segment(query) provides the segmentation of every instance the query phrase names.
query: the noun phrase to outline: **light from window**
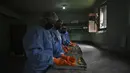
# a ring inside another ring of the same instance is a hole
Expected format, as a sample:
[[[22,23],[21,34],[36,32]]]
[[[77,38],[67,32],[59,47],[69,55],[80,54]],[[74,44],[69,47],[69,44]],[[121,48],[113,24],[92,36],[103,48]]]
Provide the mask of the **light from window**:
[[[106,5],[100,8],[100,29],[108,27],[107,26],[107,6]]]

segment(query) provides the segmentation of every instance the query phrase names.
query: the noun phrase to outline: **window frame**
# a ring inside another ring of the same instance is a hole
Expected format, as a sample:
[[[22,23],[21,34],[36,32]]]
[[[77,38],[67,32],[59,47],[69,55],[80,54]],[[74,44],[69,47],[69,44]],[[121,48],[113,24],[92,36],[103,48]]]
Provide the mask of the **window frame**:
[[[98,24],[97,23],[98,27],[98,31],[105,30],[107,30],[107,27],[103,28],[100,28],[100,9],[105,6],[107,6],[107,2],[106,0],[103,4],[102,3],[98,9],[98,20],[97,18]],[[106,25],[107,25],[107,24],[106,23]]]

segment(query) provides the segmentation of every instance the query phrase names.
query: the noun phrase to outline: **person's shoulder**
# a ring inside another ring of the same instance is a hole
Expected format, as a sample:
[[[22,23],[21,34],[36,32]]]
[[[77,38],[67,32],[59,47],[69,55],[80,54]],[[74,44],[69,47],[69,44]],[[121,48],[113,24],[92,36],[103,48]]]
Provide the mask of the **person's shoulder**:
[[[58,35],[62,36],[60,35],[63,35],[58,31],[57,30]]]

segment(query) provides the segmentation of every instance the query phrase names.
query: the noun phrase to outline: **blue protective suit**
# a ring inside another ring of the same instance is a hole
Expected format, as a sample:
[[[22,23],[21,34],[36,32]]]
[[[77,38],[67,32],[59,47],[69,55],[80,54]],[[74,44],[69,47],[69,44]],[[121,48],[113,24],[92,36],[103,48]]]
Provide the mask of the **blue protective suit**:
[[[62,34],[64,33],[61,33],[62,43],[62,44],[67,46],[68,44],[69,46],[70,42],[69,34],[66,30],[66,33]]]
[[[64,53],[64,52],[62,48],[62,44],[61,35],[59,31],[54,28],[53,27],[50,31],[53,37],[53,46],[54,44],[53,52],[53,56],[56,57],[60,57],[62,53],[63,55]]]
[[[53,50],[52,41],[52,37],[49,31],[50,30],[45,30],[43,27],[39,26],[37,27],[36,27],[30,30],[26,33],[24,38],[23,41],[23,45],[26,53],[27,59],[27,61],[25,65],[24,72],[25,73],[44,73],[44,71],[50,66],[48,65],[52,65],[53,63]]]

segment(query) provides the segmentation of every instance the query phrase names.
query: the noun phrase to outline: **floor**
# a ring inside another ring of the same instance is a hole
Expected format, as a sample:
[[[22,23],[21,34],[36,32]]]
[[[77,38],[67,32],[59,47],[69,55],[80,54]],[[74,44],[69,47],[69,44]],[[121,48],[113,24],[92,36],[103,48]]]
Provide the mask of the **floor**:
[[[87,67],[87,72],[85,73],[130,73],[130,67],[129,60],[128,60],[123,57],[117,56],[108,52],[101,51],[97,49],[94,47],[87,45],[88,46],[84,45],[80,45],[81,48],[83,52],[83,56],[87,64],[88,68]]]
[[[58,71],[54,70],[56,71],[53,70],[47,73],[73,73],[71,72],[78,73],[130,73],[130,67],[129,60],[115,55],[110,54],[112,53],[101,51],[94,47],[89,45],[85,45],[81,44],[83,45],[78,45],[80,46],[82,51],[83,51],[83,57],[87,64],[87,71],[74,71],[76,72],[72,71]],[[23,65],[24,65],[24,61],[25,59],[17,57],[17,59],[15,58],[11,58],[9,61],[9,73],[22,73]]]

